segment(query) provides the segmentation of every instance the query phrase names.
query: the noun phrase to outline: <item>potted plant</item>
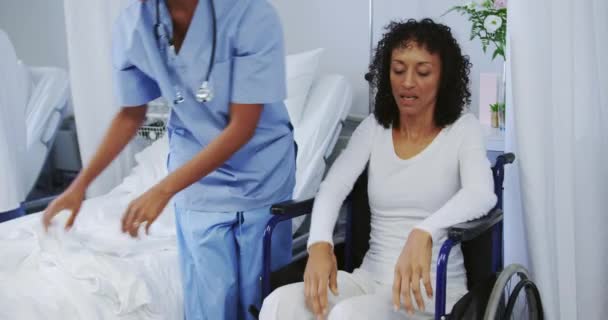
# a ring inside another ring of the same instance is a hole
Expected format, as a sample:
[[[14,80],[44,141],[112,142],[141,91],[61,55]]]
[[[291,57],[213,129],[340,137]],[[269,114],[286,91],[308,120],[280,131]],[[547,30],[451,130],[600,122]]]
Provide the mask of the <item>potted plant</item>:
[[[480,39],[484,53],[491,44],[495,49],[492,56],[492,60],[499,56],[505,61],[506,34],[507,16],[507,0],[477,0],[465,5],[454,6],[444,14],[455,11],[468,16],[468,20],[472,23],[470,41],[476,38]]]
[[[491,114],[491,125],[493,128],[497,128],[504,129],[505,109],[505,104],[501,102],[496,102],[498,103],[490,104]]]
[[[506,71],[505,56],[507,25],[507,0],[475,0],[465,5],[454,6],[444,14],[455,11],[467,16],[472,25],[471,28],[470,41],[476,38],[480,39],[484,53],[487,51],[488,47],[494,47],[494,51],[492,55],[492,61],[497,57],[501,57],[503,61],[503,67],[501,80],[499,84],[497,102],[498,103],[490,105],[492,113],[492,126],[504,129],[505,98],[506,88]]]

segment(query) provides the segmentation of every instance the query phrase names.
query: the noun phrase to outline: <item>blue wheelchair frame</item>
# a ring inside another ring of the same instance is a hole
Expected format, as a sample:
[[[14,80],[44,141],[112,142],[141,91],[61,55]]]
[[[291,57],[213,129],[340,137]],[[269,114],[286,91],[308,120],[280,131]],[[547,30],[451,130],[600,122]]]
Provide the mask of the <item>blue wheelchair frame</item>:
[[[0,212],[0,223],[14,219],[24,216],[26,213],[25,207],[21,204],[18,208],[8,211],[4,212]]]
[[[516,158],[511,152],[498,156],[492,170],[494,185],[494,191],[497,197],[497,204],[488,214],[481,218],[453,226],[448,229],[448,235],[440,250],[437,265],[435,305],[435,319],[439,320],[445,317],[447,274],[447,264],[450,251],[457,244],[474,239],[492,228],[492,274],[502,270],[503,264],[502,224],[503,214],[502,208],[503,202],[503,192],[504,170],[505,165],[513,162]],[[263,300],[271,291],[270,275],[271,271],[271,244],[272,232],[277,224],[299,216],[311,214],[314,201],[314,198],[302,201],[289,201],[274,205],[270,208],[273,216],[266,226],[263,243],[262,299]],[[344,204],[347,208],[347,216],[345,242],[345,261],[346,271],[352,272],[352,202],[349,195]]]

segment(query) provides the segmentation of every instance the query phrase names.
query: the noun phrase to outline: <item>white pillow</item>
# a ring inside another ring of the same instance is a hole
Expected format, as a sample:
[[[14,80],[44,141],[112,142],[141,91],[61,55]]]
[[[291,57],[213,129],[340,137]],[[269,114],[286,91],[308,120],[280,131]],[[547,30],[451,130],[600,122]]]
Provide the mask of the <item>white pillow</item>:
[[[320,48],[296,54],[288,55],[286,59],[287,91],[287,99],[284,101],[286,106],[293,126],[297,127],[301,121],[304,111],[305,105],[312,83],[316,76],[319,67],[320,57],[324,49]]]

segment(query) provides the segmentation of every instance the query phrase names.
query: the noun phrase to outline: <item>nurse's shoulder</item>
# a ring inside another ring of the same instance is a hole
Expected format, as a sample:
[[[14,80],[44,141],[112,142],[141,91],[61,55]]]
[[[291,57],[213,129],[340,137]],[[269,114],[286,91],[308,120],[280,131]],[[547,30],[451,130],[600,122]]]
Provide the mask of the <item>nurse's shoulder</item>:
[[[239,2],[239,4],[243,12],[241,23],[246,23],[252,26],[256,26],[274,24],[279,23],[279,17],[277,12],[274,6],[267,0],[247,0]]]
[[[114,39],[118,38],[123,39],[123,44],[131,43],[134,35],[138,32],[138,28],[141,28],[142,24],[141,21],[144,14],[150,14],[151,6],[154,1],[129,0],[125,6],[121,9],[119,14],[114,22],[113,31],[113,35]]]

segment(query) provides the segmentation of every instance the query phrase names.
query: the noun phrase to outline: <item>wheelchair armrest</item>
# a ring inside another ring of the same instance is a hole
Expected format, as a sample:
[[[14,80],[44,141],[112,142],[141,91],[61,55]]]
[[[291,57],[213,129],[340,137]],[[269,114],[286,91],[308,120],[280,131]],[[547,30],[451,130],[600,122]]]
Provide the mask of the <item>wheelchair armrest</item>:
[[[30,201],[24,202],[23,204],[25,211],[27,214],[39,212],[45,210],[50,203],[58,197],[57,195],[53,195],[53,196],[46,197]]]
[[[274,215],[284,215],[292,217],[295,217],[312,213],[314,198],[301,201],[297,201],[291,200],[272,205],[271,208],[271,213]]]
[[[458,224],[453,226],[448,229],[448,238],[454,241],[458,242],[462,242],[471,240],[479,236],[486,231],[498,223],[503,220],[503,213],[501,209],[495,208],[483,217],[475,220],[463,223]]]
[[[512,153],[505,153],[503,154],[498,156],[497,159],[497,164],[504,165],[513,163],[515,159],[515,155]]]

